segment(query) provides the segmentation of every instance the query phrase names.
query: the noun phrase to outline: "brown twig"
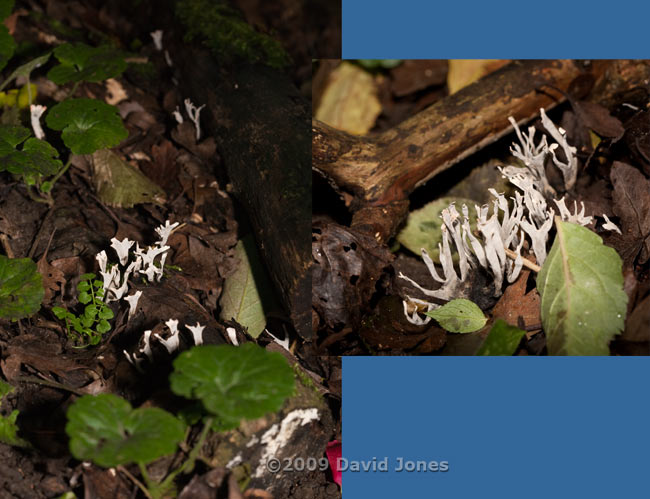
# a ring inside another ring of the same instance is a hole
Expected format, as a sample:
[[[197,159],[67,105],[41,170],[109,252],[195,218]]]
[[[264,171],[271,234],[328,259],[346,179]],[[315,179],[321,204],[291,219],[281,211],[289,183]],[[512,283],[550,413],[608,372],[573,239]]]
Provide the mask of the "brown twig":
[[[541,272],[541,267],[527,259],[522,257],[523,262],[523,266],[537,273]],[[505,252],[507,256],[514,260],[519,256],[515,252],[511,250],[506,248]]]

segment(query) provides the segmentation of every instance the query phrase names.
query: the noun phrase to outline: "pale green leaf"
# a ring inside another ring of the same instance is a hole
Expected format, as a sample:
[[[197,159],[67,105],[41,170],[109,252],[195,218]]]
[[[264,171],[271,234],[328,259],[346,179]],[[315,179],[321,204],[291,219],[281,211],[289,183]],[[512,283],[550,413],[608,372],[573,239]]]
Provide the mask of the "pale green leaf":
[[[541,297],[541,319],[546,337],[548,353],[552,355],[609,355],[609,343],[614,336],[622,331],[626,314],[627,296],[623,289],[622,260],[614,249],[603,245],[602,238],[585,227],[562,221],[556,216],[557,235],[550,252],[537,278],[537,288]]]
[[[475,355],[488,356],[510,356],[515,353],[522,338],[525,334],[525,331],[510,325],[501,319],[496,320],[484,342]]]
[[[475,202],[468,199],[453,197],[442,197],[431,202],[419,209],[409,213],[405,226],[396,236],[397,240],[404,246],[415,254],[420,255],[421,249],[425,249],[434,261],[439,261],[439,251],[438,244],[442,242],[442,232],[441,227],[443,223],[441,216],[442,211],[454,202],[459,212],[463,204],[468,205],[470,217],[470,226],[474,231],[476,224]],[[458,258],[454,245],[454,259]]]
[[[106,149],[100,149],[92,154],[93,170],[93,176],[92,180],[99,198],[106,204],[111,206],[128,208],[141,203],[165,203],[165,194],[162,188],[142,173],[136,168],[123,160],[113,151]]]
[[[434,318],[442,327],[448,331],[456,333],[467,333],[477,331],[485,326],[487,319],[479,307],[471,301],[466,299],[454,299],[437,309],[427,312],[426,315]]]
[[[240,262],[235,273],[226,278],[220,302],[221,311],[220,316],[222,320],[233,320],[247,328],[250,335],[256,337],[263,331],[266,324],[265,305],[269,306],[274,300],[271,291],[272,287],[261,263],[252,236],[246,236],[238,242],[235,251],[236,255]]]

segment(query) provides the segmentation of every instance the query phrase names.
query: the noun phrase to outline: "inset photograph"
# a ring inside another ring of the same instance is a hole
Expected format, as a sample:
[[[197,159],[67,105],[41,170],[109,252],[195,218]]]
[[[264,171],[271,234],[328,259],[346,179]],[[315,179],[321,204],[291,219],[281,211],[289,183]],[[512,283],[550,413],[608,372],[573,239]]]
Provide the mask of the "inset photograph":
[[[321,350],[334,355],[650,355],[650,115],[648,108],[650,62],[635,60],[322,60],[314,62],[312,134],[313,202],[312,237],[312,329]]]

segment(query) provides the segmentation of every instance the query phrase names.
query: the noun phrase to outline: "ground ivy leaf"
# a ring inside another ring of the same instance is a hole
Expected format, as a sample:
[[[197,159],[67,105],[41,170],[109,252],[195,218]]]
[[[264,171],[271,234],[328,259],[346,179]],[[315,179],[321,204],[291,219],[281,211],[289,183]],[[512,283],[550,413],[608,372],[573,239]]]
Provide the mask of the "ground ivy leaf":
[[[101,394],[96,396],[87,395],[80,398],[70,407],[67,413],[68,422],[65,429],[70,439],[70,450],[74,457],[80,460],[91,460],[101,466],[110,467],[128,463],[148,463],[160,457],[174,453],[177,445],[184,438],[185,424],[168,412],[157,408],[145,408],[133,409],[127,401],[111,394]]]
[[[48,113],[45,120],[48,127],[55,130],[62,130],[62,138],[66,146],[75,154],[91,154],[100,149],[115,146],[128,136],[128,132],[124,126],[116,108],[99,100],[82,98],[66,100],[52,107]]]
[[[53,175],[59,171],[63,166],[62,162],[56,158],[59,153],[48,142],[35,138],[29,138],[23,146],[22,151],[15,151],[3,158],[4,167],[11,173],[34,177],[39,175],[46,176]]]
[[[477,331],[485,326],[487,319],[479,307],[471,301],[466,299],[454,299],[437,309],[427,312],[426,315],[434,318],[442,327],[448,331],[456,333],[467,333]]]
[[[3,156],[14,151],[16,146],[21,143],[31,135],[30,130],[22,126],[4,125],[0,125],[0,155]]]
[[[173,363],[174,369],[170,377],[171,390],[178,395],[201,400],[207,410],[220,418],[225,427],[236,428],[242,419],[253,419],[278,410],[282,407],[285,399],[293,394],[294,386],[293,371],[283,356],[276,352],[269,352],[251,342],[238,347],[227,345],[198,346],[180,354]]]
[[[36,264],[30,259],[12,259],[0,254],[0,317],[8,318],[14,320],[30,316],[39,310],[44,296],[44,289],[42,283],[42,276],[38,273]]]
[[[510,325],[501,319],[497,319],[491,329],[486,339],[475,355],[490,356],[510,356],[514,354],[526,332],[518,328]]]
[[[70,82],[86,81],[91,82],[101,82],[109,78],[117,77],[126,69],[127,65],[120,53],[111,47],[107,46],[94,47],[81,43],[72,44],[67,43],[61,45],[54,50],[54,56],[62,63],[54,67],[48,72],[47,77],[55,83],[61,85]]]
[[[604,246],[601,237],[584,227],[563,221],[556,217],[557,234],[550,252],[537,278],[537,288],[541,297],[541,316],[549,354],[554,355],[608,355],[610,340],[623,329],[626,312],[627,296],[623,289],[622,260],[614,249]]]
[[[255,338],[263,331],[266,324],[265,306],[270,309],[274,303],[274,296],[268,291],[273,288],[261,263],[252,236],[248,235],[238,242],[235,251],[237,257],[240,261],[235,273],[226,278],[220,301],[221,312],[220,317],[224,320],[233,320],[247,328],[250,335]]]

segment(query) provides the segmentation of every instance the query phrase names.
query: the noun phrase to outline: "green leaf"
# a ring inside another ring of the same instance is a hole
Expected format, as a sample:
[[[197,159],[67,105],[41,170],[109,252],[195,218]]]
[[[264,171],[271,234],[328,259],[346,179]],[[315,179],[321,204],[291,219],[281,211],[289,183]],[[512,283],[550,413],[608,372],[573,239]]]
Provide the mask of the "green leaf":
[[[68,422],[65,429],[70,439],[70,450],[73,456],[80,460],[90,460],[103,467],[110,467],[130,463],[148,463],[160,457],[174,453],[177,445],[184,438],[185,426],[179,419],[159,408],[140,408],[134,410],[127,401],[111,394],[101,394],[96,396],[86,395],[81,397],[71,405],[67,413]]]
[[[29,138],[24,144],[22,151],[15,151],[2,159],[5,168],[12,173],[22,175],[26,177],[47,176],[57,173],[63,166],[62,162],[54,158],[58,157],[58,151],[47,142],[36,138]]]
[[[66,146],[75,154],[91,154],[99,149],[115,146],[127,137],[128,133],[124,126],[116,108],[99,100],[82,98],[66,100],[52,107],[46,116],[45,120],[48,127],[55,130],[62,130],[62,138]]]
[[[490,356],[510,356],[514,354],[526,332],[506,323],[503,319],[498,319],[492,327],[486,339],[475,355]]]
[[[64,319],[67,315],[68,313],[66,309],[61,307],[53,307],[51,310],[58,319]]]
[[[0,156],[4,156],[14,151],[17,145],[26,140],[31,134],[30,130],[22,126],[4,125],[0,125]]]
[[[7,18],[11,13],[13,9],[14,5],[14,0],[0,0],[0,21],[1,21]]]
[[[273,288],[260,261],[252,236],[248,235],[238,242],[235,249],[236,256],[240,261],[235,273],[226,278],[220,300],[221,311],[219,316],[224,320],[233,320],[247,328],[250,335],[255,338],[263,331],[266,324],[265,308],[272,308],[275,302],[271,292]]]
[[[448,208],[450,204],[455,203],[459,211],[463,204],[467,205],[469,210],[470,226],[472,230],[476,230],[476,214],[474,206],[476,202],[468,199],[455,197],[442,197],[431,202],[419,209],[410,212],[405,225],[396,237],[399,242],[412,252],[419,256],[423,247],[434,261],[439,261],[439,243],[442,243],[442,223],[441,214],[444,209]],[[458,260],[456,249],[453,250],[454,259]]]
[[[38,273],[36,264],[30,259],[12,259],[0,254],[0,317],[15,320],[31,316],[39,310],[44,296],[44,289],[42,283],[42,276]]]
[[[0,23],[0,70],[2,70],[7,64],[13,55],[15,50],[16,46],[15,42],[13,38],[10,34],[6,26]]]
[[[86,317],[93,318],[97,315],[99,310],[97,305],[93,304],[90,304],[86,306],[84,310],[84,314]]]
[[[0,401],[8,394],[14,391],[15,388],[11,385],[4,381],[4,380],[0,379]]]
[[[209,412],[219,417],[227,427],[236,428],[242,419],[253,419],[278,410],[282,407],[284,400],[293,393],[294,385],[293,372],[284,357],[276,352],[269,352],[254,344],[248,343],[238,347],[227,345],[213,346],[198,346],[180,354],[173,362],[174,370],[169,378],[172,392],[187,398],[200,399]]]
[[[8,417],[0,416],[0,442],[10,445],[20,447],[30,447],[29,443],[17,435],[18,431],[18,427],[16,421],[19,414],[19,410],[14,410]]]
[[[85,273],[80,276],[80,280],[84,281],[88,281],[93,279],[97,276],[93,273]]]
[[[105,305],[99,311],[99,318],[102,319],[112,319],[114,316],[113,310],[109,307]]]
[[[73,82],[85,81],[92,82],[98,82],[119,76],[126,69],[127,64],[119,51],[107,46],[94,47],[81,43],[73,44],[67,43],[61,45],[54,50],[54,56],[62,63],[54,67],[48,72],[47,77],[58,85]]]
[[[477,331],[485,326],[487,319],[479,307],[468,299],[454,299],[437,309],[426,313],[426,315],[434,318],[442,327],[448,331],[456,333],[467,333]]]
[[[111,328],[110,324],[107,320],[103,319],[102,318],[96,327],[97,332],[101,334],[108,332]]]
[[[113,151],[106,149],[100,149],[93,154],[93,176],[92,180],[99,198],[109,206],[124,207],[131,207],[136,204],[145,203],[164,202],[165,194],[163,189],[130,164],[124,161]]]
[[[89,293],[85,292],[81,292],[78,298],[80,303],[85,304],[89,303],[92,299],[92,297]]]
[[[562,221],[556,216],[557,235],[550,252],[537,278],[537,288],[541,297],[541,315],[549,355],[609,355],[609,343],[614,336],[622,331],[626,314],[627,296],[623,289],[622,260],[615,250],[604,245],[600,237],[585,227]]]
[[[90,283],[87,281],[80,281],[77,286],[77,291],[80,292],[88,292],[90,289]]]

